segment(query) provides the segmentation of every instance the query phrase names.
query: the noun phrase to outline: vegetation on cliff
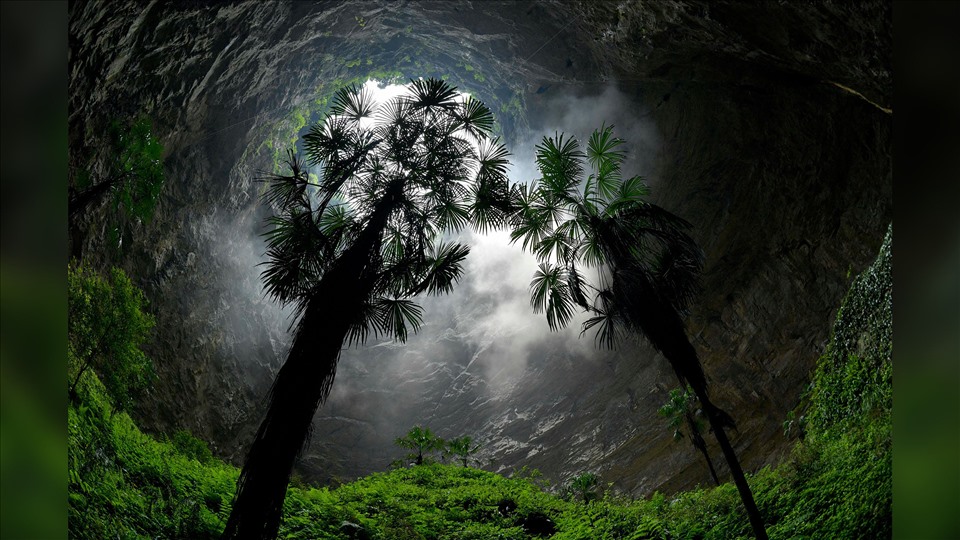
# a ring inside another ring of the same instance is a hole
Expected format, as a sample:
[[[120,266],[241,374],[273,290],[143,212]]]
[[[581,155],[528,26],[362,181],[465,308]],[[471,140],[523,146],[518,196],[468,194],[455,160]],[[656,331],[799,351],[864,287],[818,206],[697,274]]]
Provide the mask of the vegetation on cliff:
[[[129,235],[133,224],[151,221],[165,182],[163,163],[164,148],[154,134],[152,120],[145,115],[125,122],[114,120],[109,127],[104,147],[98,150],[102,155],[103,164],[95,168],[95,161],[91,160],[77,171],[68,196],[68,214],[71,222],[105,200],[110,200],[108,237],[112,247],[119,247],[124,235]]]
[[[338,487],[289,486],[279,538],[465,539],[550,537],[555,539],[634,538],[743,538],[752,531],[733,484],[635,500],[593,485],[590,496],[569,497],[577,486],[554,486],[526,470],[507,477],[479,469],[435,463],[378,473]],[[765,468],[748,478],[772,538],[887,538],[891,537],[892,469],[891,434],[892,391],[891,328],[891,245],[889,232],[876,262],[855,280],[838,314],[833,337],[814,374],[809,396],[798,412],[807,418],[805,435],[788,460],[775,469]],[[69,533],[73,538],[217,538],[229,512],[239,470],[212,458],[205,444],[184,432],[158,439],[141,432],[127,414],[115,410],[105,388],[91,371],[77,386],[78,399],[69,408]]]
[[[511,241],[522,240],[523,248],[535,254],[540,265],[530,285],[532,307],[536,313],[543,312],[552,331],[566,326],[578,309],[591,316],[582,324],[582,333],[594,328],[597,344],[611,348],[623,342],[627,336],[641,337],[652,345],[668,362],[681,385],[692,389],[711,427],[742,500],[756,538],[767,539],[763,520],[739,460],[724,430],[735,426],[733,419],[710,399],[707,380],[697,353],[685,331],[684,315],[699,289],[703,253],[686,231],[690,225],[679,217],[646,200],[650,190],[641,176],[624,177],[620,168],[626,157],[625,141],[613,135],[611,125],[594,131],[583,154],[576,138],[545,137],[537,147],[536,163],[542,177],[529,186],[520,185],[513,189],[516,211],[511,216]]]

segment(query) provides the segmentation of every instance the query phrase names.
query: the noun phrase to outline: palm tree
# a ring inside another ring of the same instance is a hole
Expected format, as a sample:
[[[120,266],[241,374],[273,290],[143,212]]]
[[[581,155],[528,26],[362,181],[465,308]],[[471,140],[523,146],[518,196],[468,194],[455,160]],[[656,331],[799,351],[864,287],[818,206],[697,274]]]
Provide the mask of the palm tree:
[[[310,181],[305,163],[289,152],[289,175],[269,175],[264,200],[277,211],[267,235],[268,261],[262,275],[267,293],[280,302],[294,305],[293,343],[270,391],[268,408],[243,466],[224,538],[273,538],[277,532],[291,468],[307,440],[313,416],[329,394],[343,345],[362,344],[371,334],[404,340],[422,324],[422,310],[411,298],[422,293],[439,295],[449,292],[459,280],[469,247],[441,240],[441,235],[472,225],[481,231],[504,223],[508,203],[507,152],[499,140],[490,138],[493,122],[489,108],[474,98],[461,98],[456,89],[439,80],[411,81],[405,94],[381,105],[356,85],[337,92],[329,114],[304,137],[308,163],[322,168],[315,182]]]
[[[669,418],[669,425],[674,431],[674,440],[679,441],[684,436],[680,428],[682,424],[686,424],[691,443],[703,456],[708,466],[710,474],[715,484],[719,486],[720,482],[707,449],[706,444],[701,434],[703,427],[703,423],[699,416],[701,412],[696,406],[696,396],[689,390],[674,389],[670,391],[668,401],[657,411],[660,415]]]
[[[399,437],[395,440],[395,444],[403,448],[407,448],[416,451],[406,457],[413,460],[416,465],[423,465],[425,461],[424,453],[443,450],[446,443],[443,439],[433,434],[429,427],[414,426],[404,437]]]
[[[685,231],[690,224],[663,209],[645,201],[649,190],[640,176],[622,178],[623,140],[612,135],[612,127],[603,127],[592,134],[584,156],[575,138],[545,137],[537,147],[537,165],[542,176],[530,186],[520,185],[513,187],[512,241],[522,240],[523,247],[536,255],[541,264],[531,283],[531,303],[536,313],[544,312],[550,328],[556,330],[566,325],[578,307],[592,315],[583,325],[583,331],[596,327],[596,340],[611,348],[627,331],[644,337],[666,358],[683,387],[690,386],[701,403],[729,465],[757,538],[767,538],[759,512],[736,456],[723,428],[733,426],[732,419],[709,399],[706,379],[699,359],[686,334],[682,318],[697,289],[703,254]],[[591,163],[591,174],[584,179],[584,157]],[[596,278],[590,283],[582,271],[595,270]]]
[[[444,450],[445,455],[455,456],[458,461],[460,461],[463,467],[467,467],[471,456],[475,455],[480,451],[481,445],[473,443],[472,437],[468,436],[457,437],[446,442],[446,447]],[[475,460],[478,464],[480,460]]]
[[[579,475],[570,480],[563,490],[564,495],[572,499],[577,499],[586,504],[598,499],[600,494],[597,491],[600,485],[600,477],[593,473],[587,472]]]

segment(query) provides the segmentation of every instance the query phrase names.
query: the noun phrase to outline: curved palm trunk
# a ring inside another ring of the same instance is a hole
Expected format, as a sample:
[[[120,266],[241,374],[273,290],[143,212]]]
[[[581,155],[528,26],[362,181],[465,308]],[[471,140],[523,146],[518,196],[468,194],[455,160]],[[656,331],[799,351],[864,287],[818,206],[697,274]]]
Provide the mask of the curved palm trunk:
[[[765,530],[764,523],[736,454],[724,430],[731,422],[729,415],[710,401],[708,396],[705,382],[698,384],[690,384],[702,405],[712,429],[723,453],[733,479],[743,503],[755,535],[758,540],[767,540],[768,536]],[[698,366],[699,362],[695,352],[684,334],[684,340]],[[680,376],[682,385],[684,380]]]
[[[708,401],[705,393],[700,397],[717,440],[723,452],[738,491],[746,509],[751,525],[758,540],[767,540],[768,537],[764,527],[764,523],[751,491],[733,448],[728,439],[724,430],[726,414]]]
[[[702,454],[708,466],[711,477],[717,486],[719,486],[720,482],[707,449],[706,444],[700,433],[695,422],[687,412],[686,417],[688,428],[691,433],[691,440],[696,449]]]
[[[311,305],[305,313],[290,353],[274,382],[270,395],[270,405],[249,452],[238,483],[238,488],[231,513],[222,538],[239,539],[273,539],[279,528],[284,498],[294,462],[306,442],[315,412],[328,395],[334,378],[341,347],[348,328],[341,322],[337,324],[338,317],[325,317],[321,307]]]
[[[312,293],[303,316],[297,325],[292,347],[270,390],[268,410],[252,444],[240,476],[231,513],[222,535],[222,539],[264,540],[276,538],[281,521],[283,504],[293,465],[308,439],[314,414],[328,396],[334,379],[341,349],[352,322],[356,320],[374,284],[377,268],[371,268],[372,255],[380,251],[382,233],[400,188],[397,184],[377,206],[368,224],[356,242],[325,275]]]
[[[733,421],[727,413],[713,404],[708,397],[706,378],[697,354],[689,340],[679,315],[670,305],[663,302],[656,296],[645,294],[634,298],[630,311],[630,320],[669,361],[682,387],[689,385],[693,390],[701,404],[723,453],[757,539],[762,540],[768,539],[764,523],[738,459],[723,428],[733,425]]]

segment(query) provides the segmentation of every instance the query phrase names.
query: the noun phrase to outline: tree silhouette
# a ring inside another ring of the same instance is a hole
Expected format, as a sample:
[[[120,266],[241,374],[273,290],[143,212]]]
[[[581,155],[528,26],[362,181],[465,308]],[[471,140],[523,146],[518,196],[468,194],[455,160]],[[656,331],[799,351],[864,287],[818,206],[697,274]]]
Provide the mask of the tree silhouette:
[[[305,163],[289,153],[289,175],[269,175],[264,201],[276,209],[267,237],[269,258],[262,276],[267,292],[278,301],[296,306],[293,343],[270,391],[268,409],[246,458],[224,538],[273,538],[277,532],[291,467],[307,440],[313,416],[329,394],[342,346],[363,343],[371,334],[404,340],[421,325],[422,310],[411,298],[422,293],[439,295],[450,292],[460,277],[468,246],[442,241],[441,235],[471,225],[480,230],[503,225],[508,207],[507,151],[498,140],[490,138],[494,118],[486,106],[474,98],[463,98],[443,80],[412,80],[404,94],[383,104],[376,104],[369,93],[355,86],[337,91],[329,114],[303,138],[309,163],[320,167],[317,183],[310,183]]]
[[[697,289],[703,254],[685,231],[689,226],[684,220],[645,200],[649,190],[640,176],[622,178],[623,140],[612,135],[612,127],[603,127],[592,134],[584,156],[576,139],[559,134],[554,138],[545,137],[537,147],[537,165],[542,176],[530,186],[520,185],[513,187],[512,241],[522,240],[523,247],[536,255],[541,264],[531,283],[531,303],[536,313],[544,312],[551,330],[561,328],[571,319],[577,306],[592,315],[583,325],[583,332],[596,327],[596,340],[611,348],[627,331],[644,337],[667,359],[683,387],[690,386],[701,403],[721,447],[757,538],[767,538],[757,506],[723,427],[733,426],[732,419],[709,399],[706,379],[699,359],[685,332],[682,316]],[[580,270],[595,269],[596,279],[590,283]],[[591,163],[591,174],[584,179],[584,157]]]
[[[670,391],[668,401],[657,411],[660,415],[669,418],[669,425],[674,431],[674,439],[678,441],[684,436],[680,425],[686,425],[691,443],[703,456],[707,464],[711,476],[716,485],[721,485],[707,449],[706,444],[701,434],[704,426],[699,414],[701,411],[696,407],[697,398],[690,390],[675,389]]]
[[[406,457],[414,460],[415,465],[423,465],[425,460],[424,453],[443,450],[446,443],[443,439],[433,434],[429,428],[423,428],[420,426],[414,426],[404,437],[400,437],[395,440],[395,444],[401,447],[410,449],[416,451]]]

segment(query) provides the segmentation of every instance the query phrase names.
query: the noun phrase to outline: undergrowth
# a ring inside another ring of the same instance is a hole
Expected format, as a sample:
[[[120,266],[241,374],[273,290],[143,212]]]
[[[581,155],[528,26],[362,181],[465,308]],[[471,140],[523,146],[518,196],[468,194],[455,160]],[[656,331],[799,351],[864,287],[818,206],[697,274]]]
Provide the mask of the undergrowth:
[[[520,474],[510,478],[479,469],[433,463],[374,474],[335,488],[289,487],[280,539],[515,539],[543,537],[557,539],[721,539],[749,537],[751,529],[733,484],[635,500],[609,493],[587,503],[553,494],[536,475]],[[879,258],[853,284],[838,315],[834,335],[812,378],[812,389],[800,412],[810,419],[789,460],[775,469],[766,468],[748,478],[771,538],[889,538],[891,534],[892,461],[891,440],[892,385],[891,334],[891,248],[889,231]],[[205,444],[184,431],[160,440],[142,433],[126,413],[114,411],[100,381],[91,372],[78,387],[78,399],[69,408],[69,534],[76,538],[217,538],[229,513],[239,470],[214,458]]]

